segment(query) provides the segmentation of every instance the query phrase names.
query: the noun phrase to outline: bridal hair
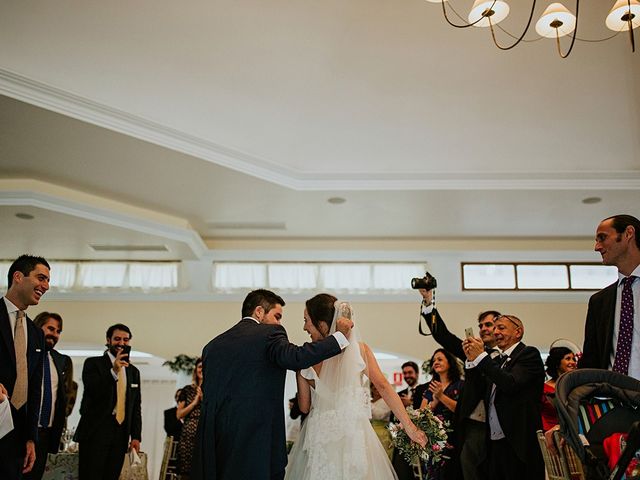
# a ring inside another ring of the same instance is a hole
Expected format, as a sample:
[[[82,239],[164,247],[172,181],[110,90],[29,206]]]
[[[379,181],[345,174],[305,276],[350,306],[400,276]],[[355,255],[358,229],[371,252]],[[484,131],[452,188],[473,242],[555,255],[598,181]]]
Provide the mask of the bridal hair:
[[[306,301],[305,305],[310,319],[315,328],[320,332],[324,332],[320,326],[320,322],[326,323],[327,327],[326,334],[330,331],[332,324],[335,311],[334,303],[338,300],[335,296],[325,293],[321,293]]]
[[[250,317],[258,306],[262,306],[266,314],[274,307],[277,305],[285,306],[285,301],[278,295],[271,291],[264,289],[260,289],[252,291],[248,294],[243,302],[242,309],[242,317]]]

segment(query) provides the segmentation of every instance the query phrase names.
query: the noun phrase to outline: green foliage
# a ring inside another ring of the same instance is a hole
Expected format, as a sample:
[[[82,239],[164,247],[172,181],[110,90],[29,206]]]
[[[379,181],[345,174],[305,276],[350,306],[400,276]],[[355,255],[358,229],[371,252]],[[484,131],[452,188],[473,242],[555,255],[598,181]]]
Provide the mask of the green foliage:
[[[185,354],[180,354],[173,358],[175,359],[165,361],[162,366],[168,366],[170,370],[176,373],[183,372],[188,374],[192,374],[194,370],[196,361],[198,357],[194,356],[189,356]]]

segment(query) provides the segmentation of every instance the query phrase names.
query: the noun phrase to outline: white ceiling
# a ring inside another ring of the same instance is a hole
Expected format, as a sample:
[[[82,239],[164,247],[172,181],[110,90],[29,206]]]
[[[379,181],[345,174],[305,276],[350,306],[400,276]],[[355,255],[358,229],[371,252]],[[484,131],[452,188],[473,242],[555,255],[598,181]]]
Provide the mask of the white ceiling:
[[[58,258],[92,258],[86,244],[177,242],[171,249],[176,258],[198,257],[206,249],[201,239],[234,238],[372,238],[591,237],[599,219],[618,212],[635,213],[640,194],[640,53],[631,54],[625,34],[601,43],[578,42],[568,60],[560,60],[550,39],[523,44],[506,53],[493,48],[487,29],[455,30],[444,25],[439,6],[419,0],[392,2],[385,0],[296,1],[214,0],[183,3],[143,0],[126,4],[62,0],[58,2],[3,2],[0,10],[0,176],[5,179],[28,179],[64,189],[36,202],[40,183],[7,183],[0,185],[0,217],[4,222],[18,212],[36,207],[35,222],[23,232],[28,245],[39,245],[37,235],[46,228]],[[580,37],[593,39],[608,36],[602,20],[613,2],[587,2],[581,9]],[[0,257],[11,257],[21,251],[4,230],[0,233]],[[603,198],[600,204],[586,206],[580,200],[594,196]],[[523,11],[506,27],[516,34]],[[327,204],[328,197],[345,197],[342,205]],[[462,0],[453,5],[465,12],[472,2]],[[82,206],[90,194],[93,207]]]

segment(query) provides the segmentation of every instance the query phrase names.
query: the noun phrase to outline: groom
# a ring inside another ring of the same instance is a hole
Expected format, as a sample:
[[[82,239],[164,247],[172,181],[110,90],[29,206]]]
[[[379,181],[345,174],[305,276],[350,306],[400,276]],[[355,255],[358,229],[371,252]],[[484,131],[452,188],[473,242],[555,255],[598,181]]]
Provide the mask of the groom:
[[[212,340],[203,350],[203,397],[194,464],[191,479],[196,480],[267,480],[284,478],[287,459],[285,440],[284,405],[284,390],[286,371],[307,368],[339,353],[348,345],[347,337],[353,325],[350,319],[342,318],[337,320],[337,332],[321,341],[297,346],[289,343],[285,329],[281,325],[283,298],[270,291],[261,289],[250,292],[244,300],[242,308],[242,320],[233,327]]]

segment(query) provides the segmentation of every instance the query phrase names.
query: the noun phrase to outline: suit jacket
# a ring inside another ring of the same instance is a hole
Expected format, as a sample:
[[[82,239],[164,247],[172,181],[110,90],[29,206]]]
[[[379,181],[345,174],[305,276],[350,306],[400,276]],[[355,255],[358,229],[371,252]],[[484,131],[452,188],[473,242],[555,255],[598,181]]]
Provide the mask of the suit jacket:
[[[450,332],[438,311],[434,308],[435,316],[435,324],[433,329],[431,322],[431,314],[423,315],[435,341],[445,349],[461,360],[464,364],[466,360],[462,345],[462,339]],[[460,425],[461,429],[459,430],[462,436],[463,422],[472,413],[484,396],[485,390],[484,384],[476,385],[466,382],[461,392],[457,403],[455,415],[456,423]]]
[[[487,355],[475,368],[468,369],[466,387],[470,381],[479,384],[485,383],[485,404],[488,410],[493,383],[496,385],[494,403],[499,421],[507,440],[514,450],[519,459],[531,468],[531,475],[527,474],[524,478],[544,478],[544,465],[537,439],[536,432],[542,428],[540,408],[545,376],[543,363],[539,352],[536,348],[519,343],[502,367]]]
[[[49,436],[49,444],[46,450],[50,453],[58,453],[62,434],[65,424],[68,398],[67,393],[70,389],[73,381],[73,365],[70,357],[62,354],[55,350],[51,350],[50,354],[56,369],[58,377],[58,384],[54,415]]]
[[[45,350],[44,337],[42,330],[36,327],[27,316],[26,320],[27,330],[27,357],[28,379],[28,392],[27,403],[17,411],[11,404],[11,410],[15,431],[14,442],[20,443],[20,449],[24,448],[27,440],[37,441],[39,409],[41,398],[42,368]],[[4,301],[0,301],[0,381],[8,391],[9,396],[12,396],[17,374],[16,367],[14,341],[8,314]],[[1,442],[0,448],[5,448]]]
[[[613,333],[615,318],[615,310],[618,282],[614,283],[599,291],[592,295],[589,301],[585,327],[583,353],[579,363],[579,368],[591,368],[608,369],[610,366],[610,359],[613,349]]]
[[[93,440],[96,436],[103,437],[105,433],[113,431],[112,427],[115,420],[113,413],[116,405],[117,394],[116,390],[117,384],[112,375],[111,370],[113,365],[106,351],[103,356],[87,358],[84,362],[82,376],[84,390],[80,410],[81,417],[75,435],[75,440],[80,442]],[[126,438],[141,440],[141,429],[142,425],[141,412],[140,377],[139,370],[131,364],[125,369],[127,381],[124,425],[126,429]]]
[[[412,398],[412,407],[417,410],[420,406],[423,398],[424,393],[428,390],[428,384],[418,384],[416,388]],[[406,388],[398,392],[398,395],[401,396],[405,395],[409,392],[409,388]]]
[[[283,477],[287,459],[284,414],[284,390],[286,371],[307,368],[341,352],[337,341],[332,335],[321,341],[297,346],[289,343],[285,329],[279,325],[258,324],[254,320],[245,318],[230,329],[209,342],[203,352],[203,397],[192,479],[221,480],[264,480]]]
[[[167,435],[173,437],[175,441],[179,441],[182,430],[183,424],[181,420],[177,418],[177,407],[173,407],[164,411],[164,429]]]

